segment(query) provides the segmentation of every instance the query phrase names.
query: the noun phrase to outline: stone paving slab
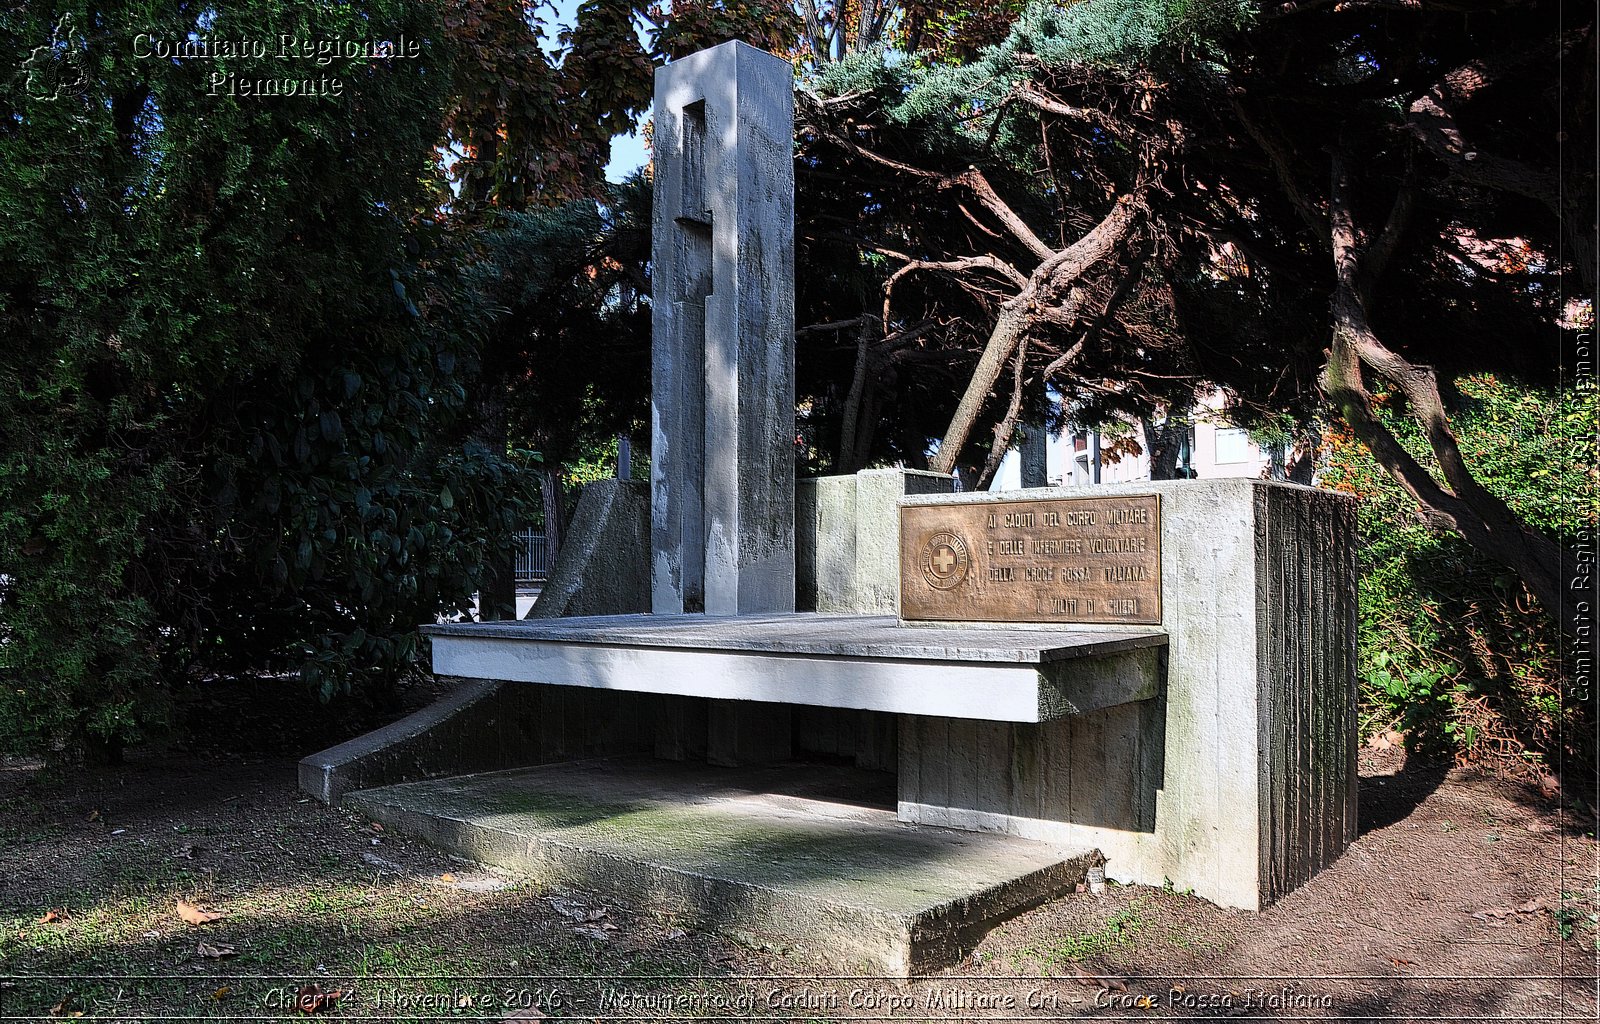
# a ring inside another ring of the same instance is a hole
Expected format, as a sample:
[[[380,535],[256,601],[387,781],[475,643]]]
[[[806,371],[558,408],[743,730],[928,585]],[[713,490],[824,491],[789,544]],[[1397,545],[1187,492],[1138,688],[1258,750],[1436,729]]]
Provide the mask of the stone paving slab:
[[[1095,850],[1071,850],[1007,836],[907,825],[895,818],[893,775],[832,766],[787,766],[729,769],[640,758],[585,761],[390,786],[347,794],[345,803],[389,827],[475,860],[523,872],[552,887],[569,889],[685,926],[716,931],[760,948],[799,951],[851,971],[899,977],[953,963],[995,923],[1075,887],[1101,858]]]

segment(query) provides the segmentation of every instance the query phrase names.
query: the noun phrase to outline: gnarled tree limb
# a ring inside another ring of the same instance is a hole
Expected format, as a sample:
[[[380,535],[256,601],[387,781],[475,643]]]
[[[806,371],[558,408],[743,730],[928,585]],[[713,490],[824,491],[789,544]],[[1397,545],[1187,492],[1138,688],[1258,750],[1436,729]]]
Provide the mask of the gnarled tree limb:
[[[1085,272],[1110,256],[1125,239],[1142,209],[1134,196],[1122,196],[1099,223],[1075,243],[1053,254],[1035,269],[1017,295],[1003,303],[994,326],[931,466],[937,472],[951,472],[968,440],[983,405],[994,388],[1003,369],[1043,305],[1050,304],[1064,297],[1067,304],[1083,302],[1082,296],[1068,294],[1068,290]]]
[[[1329,225],[1336,279],[1333,301],[1333,335],[1321,379],[1321,387],[1380,465],[1416,500],[1423,518],[1435,527],[1455,531],[1475,547],[1516,571],[1548,611],[1570,629],[1570,620],[1562,614],[1565,593],[1561,574],[1562,552],[1558,544],[1531,528],[1498,497],[1479,484],[1465,463],[1442,401],[1434,368],[1414,364],[1382,343],[1369,321],[1368,302],[1377,274],[1365,264],[1384,239],[1363,247],[1351,206],[1347,159],[1336,153],[1332,163]],[[1378,417],[1364,376],[1369,369],[1400,387],[1440,466],[1443,484],[1412,456]],[[1403,223],[1403,214],[1390,213],[1389,224]],[[1403,191],[1397,208],[1410,201]]]

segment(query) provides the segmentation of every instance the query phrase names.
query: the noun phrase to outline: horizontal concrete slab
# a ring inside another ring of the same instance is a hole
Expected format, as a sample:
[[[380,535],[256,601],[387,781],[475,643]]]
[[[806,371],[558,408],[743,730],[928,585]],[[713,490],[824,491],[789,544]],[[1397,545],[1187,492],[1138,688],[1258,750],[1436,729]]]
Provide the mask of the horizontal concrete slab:
[[[1157,648],[1166,644],[1165,634],[1152,631],[902,626],[890,616],[793,614],[772,616],[633,615],[424,626],[433,641],[433,670],[440,675],[603,688],[719,699],[747,700],[998,721],[1037,722],[1153,697],[1159,685]]]
[[[422,626],[422,632],[437,637],[484,637],[626,646],[923,660],[1045,664],[1167,644],[1165,632],[1145,629],[1057,627],[1020,628],[980,625],[903,625],[893,616],[796,613],[771,615],[715,616],[692,614],[635,614],[471,623],[445,623]]]
[[[1100,855],[1016,838],[904,824],[895,818],[893,775],[828,765],[730,769],[638,758],[587,761],[392,786],[347,794],[346,803],[392,828],[473,859],[526,873],[544,884],[590,894],[601,900],[690,927],[712,930],[767,949],[797,949],[853,972],[902,976],[950,964],[1002,919],[1074,888]]]

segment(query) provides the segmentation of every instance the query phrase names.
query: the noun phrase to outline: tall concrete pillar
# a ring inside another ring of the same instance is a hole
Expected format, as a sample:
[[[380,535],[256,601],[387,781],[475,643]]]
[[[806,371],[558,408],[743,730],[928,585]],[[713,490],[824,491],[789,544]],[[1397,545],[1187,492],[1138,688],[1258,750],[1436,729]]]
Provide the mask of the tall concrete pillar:
[[[658,613],[697,612],[736,614],[794,610],[794,542],[793,73],[787,62],[740,42],[729,42],[675,61],[655,73],[654,139],[652,465],[652,610]]]

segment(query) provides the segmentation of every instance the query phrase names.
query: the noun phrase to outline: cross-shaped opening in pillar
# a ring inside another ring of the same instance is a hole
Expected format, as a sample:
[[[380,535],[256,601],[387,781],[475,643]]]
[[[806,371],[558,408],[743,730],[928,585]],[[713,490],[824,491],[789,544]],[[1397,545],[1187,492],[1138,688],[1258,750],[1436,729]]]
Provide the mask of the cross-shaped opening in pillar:
[[[683,256],[676,297],[680,301],[703,300],[713,293],[712,213],[708,199],[706,153],[708,127],[705,100],[684,105],[681,115],[682,202],[675,220]]]

